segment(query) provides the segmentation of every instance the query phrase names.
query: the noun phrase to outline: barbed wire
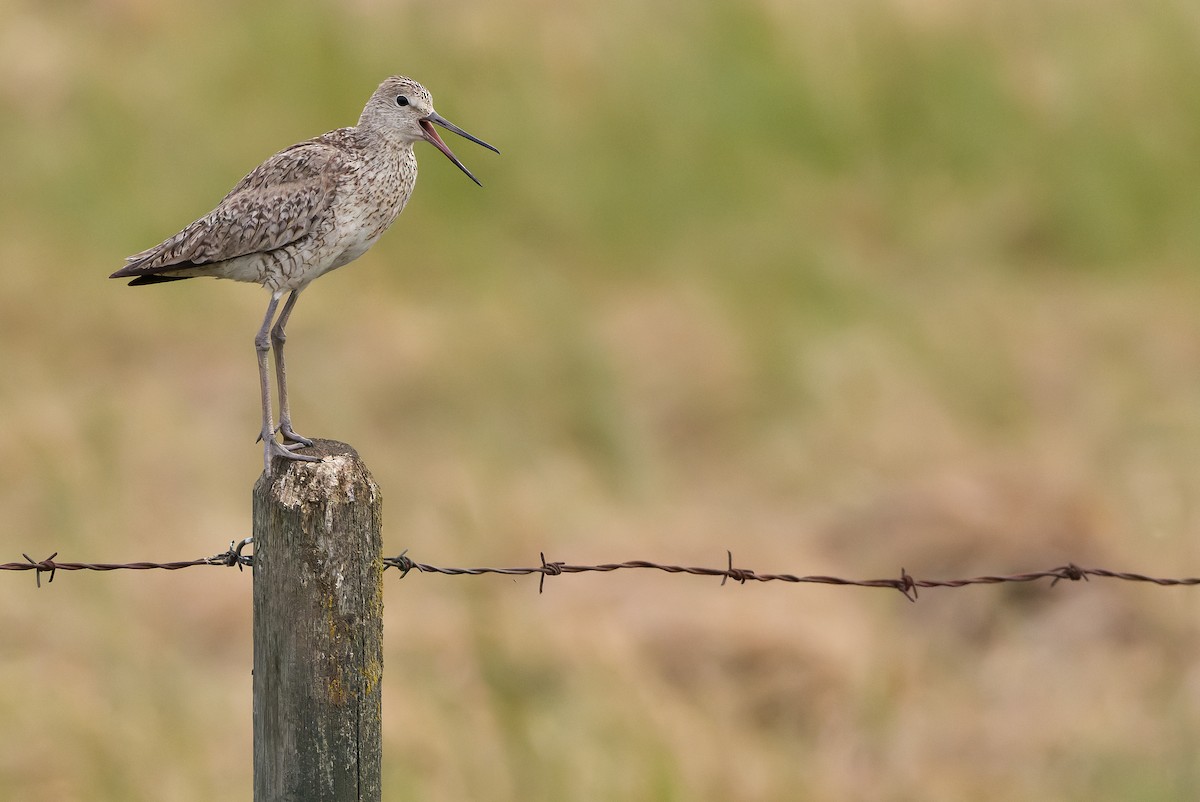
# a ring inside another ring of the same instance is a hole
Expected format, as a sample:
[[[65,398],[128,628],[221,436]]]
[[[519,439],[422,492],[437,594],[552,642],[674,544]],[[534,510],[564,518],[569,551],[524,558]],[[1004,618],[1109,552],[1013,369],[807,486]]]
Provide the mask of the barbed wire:
[[[398,556],[382,558],[384,570],[391,568],[399,570],[402,578],[413,572],[455,576],[504,575],[510,576],[539,575],[539,593],[544,592],[546,577],[594,572],[607,573],[624,570],[647,569],[668,573],[721,578],[721,586],[732,580],[741,584],[752,582],[780,582],[794,584],[817,584],[898,590],[910,601],[916,602],[920,589],[948,588],[1009,583],[1028,583],[1050,578],[1052,587],[1062,580],[1087,581],[1092,577],[1152,584],[1159,586],[1200,586],[1200,577],[1160,578],[1137,573],[1080,567],[1072,563],[1046,570],[1006,575],[987,575],[947,580],[917,579],[902,568],[898,577],[860,580],[824,575],[801,576],[787,573],[762,573],[734,566],[732,553],[727,550],[727,566],[723,568],[679,566],[640,560],[592,565],[578,565],[546,560],[544,553],[540,554],[540,565],[527,567],[488,567],[466,568],[442,567],[416,562],[407,556],[407,550]],[[232,541],[226,551],[206,558],[177,562],[89,563],[56,561],[57,552],[42,560],[36,560],[23,553],[25,561],[0,564],[0,570],[17,571],[35,571],[38,588],[42,573],[49,573],[48,582],[52,582],[58,571],[171,570],[202,566],[236,566],[240,570],[253,564],[253,555],[242,552],[254,539],[249,537]]]
[[[60,562],[55,560],[57,552],[42,560],[35,560],[25,553],[22,554],[26,562],[13,562],[0,564],[0,570],[19,571],[36,570],[37,585],[40,589],[40,578],[43,573],[49,573],[48,583],[53,582],[57,571],[77,571],[84,570],[95,571],[136,570],[174,570],[205,565],[214,566],[237,566],[240,570],[253,564],[253,555],[243,554],[243,549],[254,541],[249,537],[238,541],[231,541],[227,551],[210,557],[193,560],[163,563],[147,562],[119,563],[100,563]]]
[[[610,572],[629,569],[650,569],[670,573],[679,573],[722,578],[721,586],[731,579],[741,584],[749,582],[780,582],[798,584],[815,584],[894,589],[915,603],[920,588],[959,588],[974,585],[1033,582],[1050,578],[1052,587],[1062,580],[1079,581],[1094,577],[1148,583],[1160,586],[1200,586],[1200,578],[1159,578],[1141,574],[1094,568],[1081,568],[1073,563],[1047,570],[1008,575],[985,575],[962,579],[942,580],[916,579],[901,567],[900,577],[860,580],[823,575],[798,576],[793,574],[761,573],[748,569],[734,567],[732,553],[727,550],[727,568],[720,568],[667,565],[641,560],[595,565],[573,565],[560,562],[547,562],[543,552],[540,566],[516,568],[444,568],[414,562],[403,553],[397,557],[383,559],[385,568],[400,568],[403,577],[411,571],[449,575],[479,575],[486,574],[519,575],[540,574],[539,592],[543,592],[545,577],[590,572]]]

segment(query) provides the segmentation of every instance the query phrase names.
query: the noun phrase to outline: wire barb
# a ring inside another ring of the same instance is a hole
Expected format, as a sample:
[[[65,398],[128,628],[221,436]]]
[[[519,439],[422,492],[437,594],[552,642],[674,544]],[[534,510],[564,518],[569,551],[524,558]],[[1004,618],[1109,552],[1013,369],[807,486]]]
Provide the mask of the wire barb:
[[[724,586],[729,579],[733,579],[743,585],[754,576],[754,572],[749,570],[737,569],[733,568],[732,555],[731,550],[727,550],[727,569],[722,577],[721,586]]]
[[[231,541],[227,551],[208,558],[203,562],[213,565],[237,566],[240,572],[244,567],[253,565],[253,555],[243,555],[243,548],[253,543],[253,537],[246,537],[239,541]]]
[[[1051,587],[1055,586],[1058,582],[1064,579],[1075,581],[1083,580],[1088,581],[1088,577],[1086,572],[1073,563],[1071,563],[1054,570],[1058,575],[1053,578],[1051,582]]]
[[[30,565],[21,567],[26,569],[31,568],[36,569],[37,573],[35,575],[36,585],[40,590],[40,577],[43,572],[49,572],[50,576],[48,580],[48,584],[53,582],[57,566],[52,562],[59,552],[56,551],[43,561],[36,561],[29,557],[26,553],[21,554]]]
[[[539,595],[544,591],[544,583],[546,576],[558,576],[562,574],[564,564],[559,562],[552,563],[548,563],[545,558],[544,552],[539,552],[541,563],[541,575],[539,579]]]
[[[401,572],[401,578],[403,578],[416,566],[407,556],[407,549],[400,553],[397,557],[389,558],[383,558],[383,570],[390,568],[398,568]]]

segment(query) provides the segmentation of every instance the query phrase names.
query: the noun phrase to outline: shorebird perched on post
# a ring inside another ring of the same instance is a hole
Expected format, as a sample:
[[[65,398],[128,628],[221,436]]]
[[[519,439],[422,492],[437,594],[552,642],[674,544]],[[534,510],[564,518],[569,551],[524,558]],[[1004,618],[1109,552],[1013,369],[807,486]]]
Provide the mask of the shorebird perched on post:
[[[497,149],[445,120],[434,111],[431,94],[411,78],[395,76],[384,81],[369,99],[356,126],[338,129],[280,151],[245,176],[213,210],[156,246],[126,258],[126,264],[110,278],[133,278],[131,286],[207,276],[261,284],[272,293],[264,321],[254,340],[260,377],[265,472],[270,475],[273,456],[317,462],[320,458],[295,452],[313,442],[292,429],[284,359],[285,327],[301,291],[314,279],[359,257],[373,245],[404,209],[414,188],[418,168],[412,146],[421,140],[433,144],[473,181],[481,185],[437,134],[435,124],[497,153]],[[273,427],[267,351],[274,349],[280,409],[280,427]],[[283,294],[289,296],[276,316]]]

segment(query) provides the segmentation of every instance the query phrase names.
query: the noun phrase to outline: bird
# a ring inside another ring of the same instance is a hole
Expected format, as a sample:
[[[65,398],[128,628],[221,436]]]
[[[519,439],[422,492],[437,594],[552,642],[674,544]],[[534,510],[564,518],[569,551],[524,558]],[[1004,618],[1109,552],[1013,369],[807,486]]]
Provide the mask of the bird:
[[[153,247],[130,256],[110,278],[131,278],[130,287],[206,276],[260,284],[271,293],[266,315],[253,340],[257,355],[262,411],[260,438],[263,443],[265,474],[271,475],[273,458],[317,462],[321,458],[297,452],[314,442],[294,431],[289,404],[284,354],[285,329],[301,292],[315,279],[358,258],[370,248],[395,221],[410,199],[418,173],[414,145],[423,141],[432,144],[477,185],[483,185],[440,138],[435,125],[499,154],[498,149],[449,122],[435,111],[429,90],[409,77],[395,75],[384,80],[369,98],[355,126],[336,129],[279,151],[245,175],[211,211]],[[279,427],[273,426],[268,354],[273,349],[280,411]]]

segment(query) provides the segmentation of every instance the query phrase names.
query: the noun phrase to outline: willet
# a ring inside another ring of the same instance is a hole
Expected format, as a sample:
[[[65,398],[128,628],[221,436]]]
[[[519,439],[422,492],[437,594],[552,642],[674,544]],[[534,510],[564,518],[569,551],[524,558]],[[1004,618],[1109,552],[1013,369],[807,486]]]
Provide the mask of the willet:
[[[112,278],[133,277],[132,286],[206,276],[261,284],[272,293],[263,323],[255,338],[261,393],[265,472],[270,475],[273,456],[316,462],[320,458],[295,452],[313,441],[294,432],[289,406],[284,357],[285,327],[301,291],[314,279],[359,257],[373,245],[404,209],[414,188],[418,169],[413,147],[418,140],[432,143],[474,182],[480,184],[437,134],[435,124],[497,153],[497,149],[445,120],[434,111],[431,95],[421,84],[400,75],[386,79],[368,100],[356,126],[338,129],[280,151],[246,175],[212,211],[152,248],[130,256]],[[280,427],[273,427],[267,351],[274,350],[280,409]],[[283,293],[289,296],[275,317]]]

